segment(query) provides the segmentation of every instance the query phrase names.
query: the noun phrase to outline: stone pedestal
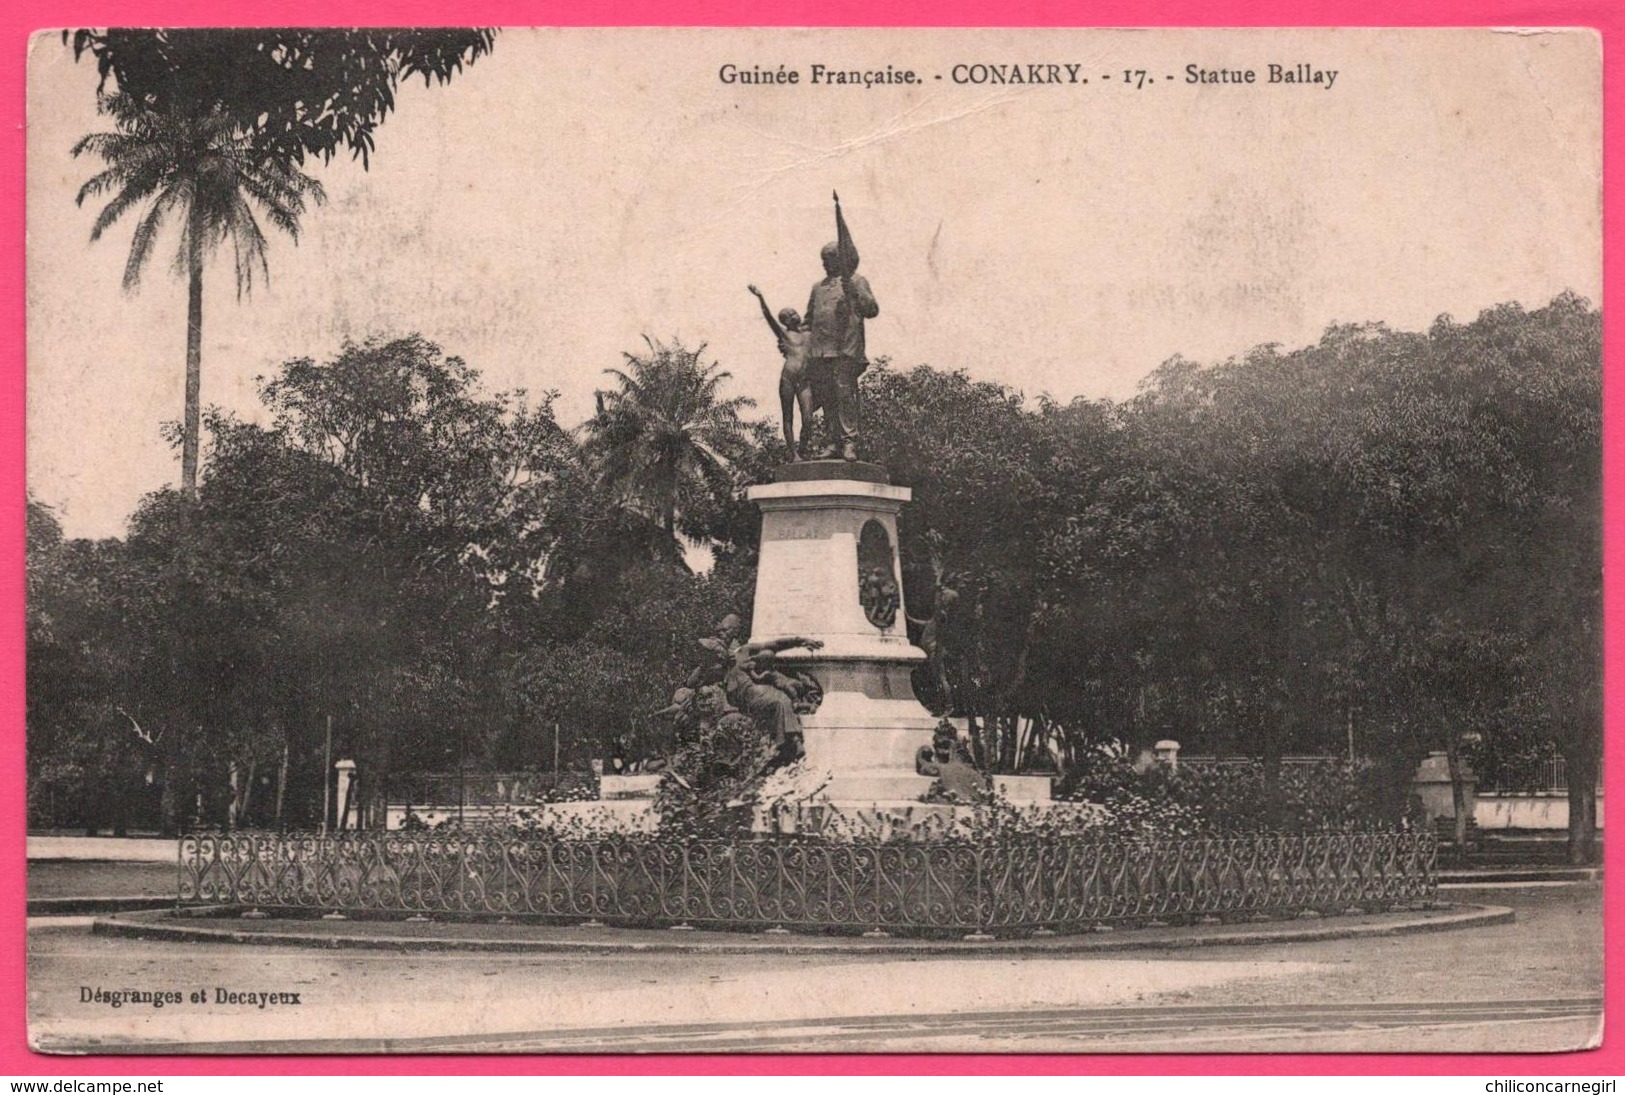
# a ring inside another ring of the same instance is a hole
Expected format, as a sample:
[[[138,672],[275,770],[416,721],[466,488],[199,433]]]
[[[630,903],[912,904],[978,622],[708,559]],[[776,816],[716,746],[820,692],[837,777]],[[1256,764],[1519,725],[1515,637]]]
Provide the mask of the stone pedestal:
[[[890,484],[884,468],[864,462],[813,461],[780,467],[775,483],[750,488],[747,495],[762,511],[761,551],[754,599],[752,642],[763,642],[790,637],[814,638],[824,644],[817,652],[791,651],[780,659],[813,674],[824,688],[824,698],[817,713],[802,717],[806,753],[803,801],[842,808],[897,811],[917,806],[934,781],[915,772],[915,756],[921,746],[929,746],[937,721],[914,696],[910,674],[927,656],[908,641],[895,519],[912,491]],[[896,588],[896,616],[883,626],[871,621],[862,602],[862,579],[880,569]],[[1000,793],[1029,804],[1049,801],[1049,780],[1006,776]]]
[[[761,508],[763,524],[754,604],[752,642],[798,636],[823,642],[818,652],[792,651],[781,660],[813,673],[825,690],[819,711],[802,719],[807,757],[804,767],[823,783],[816,799],[865,803],[918,799],[933,781],[914,772],[915,752],[930,741],[936,721],[914,696],[910,674],[927,656],[907,639],[897,546],[896,514],[911,495],[908,488],[888,484],[883,468],[859,462],[815,461],[781,467],[777,482],[750,488],[747,496]],[[864,573],[878,565],[887,568],[899,598],[894,621],[883,628],[870,623],[860,599],[860,553]]]
[[[1442,751],[1431,752],[1418,766],[1412,780],[1413,792],[1420,798],[1428,820],[1455,819],[1454,793],[1449,768],[1448,755]],[[1474,817],[1478,777],[1464,761],[1463,777],[1468,818]]]

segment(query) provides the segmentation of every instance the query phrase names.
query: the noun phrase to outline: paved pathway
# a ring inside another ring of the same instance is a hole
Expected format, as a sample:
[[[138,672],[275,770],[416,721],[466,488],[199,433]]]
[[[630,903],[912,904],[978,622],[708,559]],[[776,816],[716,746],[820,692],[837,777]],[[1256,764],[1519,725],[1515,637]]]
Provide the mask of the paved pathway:
[[[27,859],[32,860],[86,860],[175,864],[177,860],[177,841],[170,839],[67,836],[43,836],[29,835],[27,839]]]
[[[30,921],[29,985],[30,1037],[43,1050],[208,1051],[844,1052],[1469,1051],[1572,1049],[1594,1043],[1600,1026],[1601,887],[1586,883],[1483,894],[1483,901],[1516,906],[1517,922],[1438,934],[1131,955],[502,955],[309,950],[159,942],[91,936],[83,919]],[[111,1007],[81,999],[94,987],[207,991],[209,1005]],[[298,993],[298,1005],[216,1004],[218,989]]]
[[[1580,1046],[1600,1035],[1601,997],[1569,999],[1312,1005],[1049,1009],[859,1016],[839,1018],[607,1027],[485,1035],[367,1040],[314,1038],[276,1045],[277,1050],[304,1053],[382,1052],[405,1053],[805,1053],[810,1047],[826,1053],[966,1051],[1027,1052],[1166,1052],[1184,1049],[1193,1041],[1230,1050],[1260,1048],[1260,1042],[1311,1051],[1324,1047],[1325,1039],[1356,1035],[1355,1048],[1370,1049],[1443,1037],[1454,1051],[1489,1052],[1550,1047],[1555,1038]],[[264,1041],[230,1043],[147,1045],[142,1053],[254,1053],[268,1048]]]

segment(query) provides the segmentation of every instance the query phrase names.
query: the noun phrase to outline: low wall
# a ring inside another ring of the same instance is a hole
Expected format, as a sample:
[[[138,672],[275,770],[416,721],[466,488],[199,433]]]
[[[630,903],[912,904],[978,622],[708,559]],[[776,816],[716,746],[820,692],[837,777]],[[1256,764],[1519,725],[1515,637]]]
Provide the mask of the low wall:
[[[1567,830],[1569,821],[1569,805],[1567,795],[1546,793],[1506,795],[1480,792],[1477,796],[1473,816],[1480,830]],[[1604,796],[1599,794],[1596,801],[1596,828],[1604,828]]]
[[[26,852],[28,860],[80,860],[124,862],[175,863],[177,842],[172,838],[105,838],[101,837],[28,835],[26,842]]]
[[[645,836],[562,842],[470,833],[288,835],[270,833],[190,834],[181,843],[178,903],[391,916],[502,917],[752,929],[773,926],[829,931],[882,930],[925,934],[1019,929],[1078,930],[1109,922],[1379,909],[1433,898],[1436,844],[1431,834],[1266,834],[1157,841],[1086,838],[897,844],[800,840],[670,841]]]

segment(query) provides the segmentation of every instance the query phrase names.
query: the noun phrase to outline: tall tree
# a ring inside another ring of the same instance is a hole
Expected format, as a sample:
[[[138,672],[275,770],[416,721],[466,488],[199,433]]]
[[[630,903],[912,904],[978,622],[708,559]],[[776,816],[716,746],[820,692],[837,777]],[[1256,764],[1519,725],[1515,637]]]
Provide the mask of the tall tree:
[[[732,470],[735,459],[748,448],[750,437],[741,420],[741,411],[754,405],[754,401],[743,396],[721,397],[720,387],[732,374],[702,362],[704,346],[692,351],[675,342],[670,345],[650,341],[648,355],[626,354],[627,368],[606,370],[619,384],[617,389],[600,394],[600,411],[587,423],[588,449],[598,465],[602,487],[620,504],[656,521],[667,534],[703,534],[703,528],[684,518],[691,512],[715,508],[716,499],[732,494],[736,486]]]
[[[206,258],[228,240],[234,251],[236,283],[239,295],[250,289],[256,270],[268,277],[265,236],[253,211],[256,206],[270,223],[296,239],[307,200],[320,203],[324,196],[320,185],[282,160],[259,152],[228,113],[218,107],[202,111],[178,102],[155,109],[121,92],[102,99],[103,110],[114,118],[116,131],[88,134],[73,147],[74,156],[90,153],[101,158],[107,166],[83,185],[76,199],[81,206],[88,198],[110,197],[91,228],[93,242],[128,213],[141,208],[125,270],[124,285],[128,292],[137,286],[165,222],[171,218],[179,221],[180,241],[174,267],[188,279],[188,317],[181,487],[188,496],[196,495],[199,445],[203,275]]]
[[[925,701],[939,711],[969,717],[977,759],[991,769],[1012,771],[1046,734],[1045,703],[1032,672],[1054,599],[1040,580],[1039,552],[1050,520],[1061,510],[1054,492],[1058,455],[1050,420],[1026,408],[1021,392],[922,366],[901,373],[881,363],[862,378],[871,445],[896,482],[910,485],[917,501],[901,515],[899,533],[906,601],[921,644],[931,647],[935,664],[921,682]],[[1081,420],[1077,425],[1081,448],[1093,433]],[[1068,489],[1085,489],[1088,473],[1081,472]]]
[[[259,379],[261,398],[289,442],[339,469],[377,505],[395,510],[401,520],[419,527],[444,557],[470,565],[475,550],[480,570],[496,584],[519,583],[546,550],[538,533],[549,493],[575,456],[575,442],[552,417],[553,392],[543,393],[532,407],[524,390],[489,394],[482,389],[477,369],[416,334],[347,344],[331,361],[319,363],[307,358],[286,361],[272,377]]]

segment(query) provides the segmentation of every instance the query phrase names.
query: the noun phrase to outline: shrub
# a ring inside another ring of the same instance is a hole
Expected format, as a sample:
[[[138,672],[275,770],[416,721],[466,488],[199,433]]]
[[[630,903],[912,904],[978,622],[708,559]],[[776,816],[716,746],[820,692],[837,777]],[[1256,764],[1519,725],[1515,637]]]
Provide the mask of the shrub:
[[[1079,765],[1062,782],[1059,800],[1097,804],[1106,813],[1101,825],[1111,834],[1126,837],[1190,836],[1209,830],[1202,816],[1179,795],[1178,777],[1161,765],[1137,769],[1125,746],[1111,745],[1086,752]]]
[[[1392,829],[1404,826],[1408,820],[1388,807],[1380,769],[1369,761],[1324,760],[1283,766],[1273,794],[1268,788],[1263,764],[1254,760],[1172,769],[1164,765],[1136,766],[1120,746],[1094,750],[1063,784],[1061,799],[1099,804],[1109,812],[1108,828],[1121,835],[1178,836],[1253,831],[1297,832]]]

